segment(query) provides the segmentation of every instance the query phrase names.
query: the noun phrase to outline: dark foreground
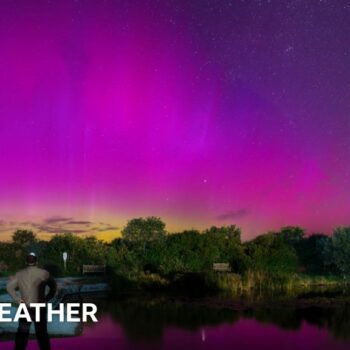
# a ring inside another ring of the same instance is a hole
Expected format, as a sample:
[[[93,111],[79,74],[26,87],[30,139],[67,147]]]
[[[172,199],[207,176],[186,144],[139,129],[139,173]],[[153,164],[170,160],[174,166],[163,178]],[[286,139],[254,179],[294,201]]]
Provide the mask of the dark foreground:
[[[82,349],[86,350],[99,349],[103,350],[116,349],[236,349],[291,349],[343,350],[350,348],[350,304],[345,302],[324,302],[310,300],[299,305],[290,303],[263,304],[242,308],[243,303],[228,302],[224,300],[214,303],[215,298],[197,298],[193,299],[165,296],[134,296],[112,301],[110,297],[101,296],[93,298],[99,307],[99,322],[95,324],[85,324],[80,335],[74,337],[52,338],[52,350]],[[0,348],[6,350],[13,348],[13,341],[3,341]],[[33,350],[38,348],[35,340],[31,340],[27,349]]]

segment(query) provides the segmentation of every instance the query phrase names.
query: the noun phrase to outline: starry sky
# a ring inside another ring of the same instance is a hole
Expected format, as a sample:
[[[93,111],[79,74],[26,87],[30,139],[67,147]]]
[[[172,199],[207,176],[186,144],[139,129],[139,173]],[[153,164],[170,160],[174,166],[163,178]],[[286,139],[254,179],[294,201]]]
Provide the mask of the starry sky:
[[[95,233],[106,239],[114,237],[129,218],[151,215],[163,217],[169,231],[235,223],[241,227],[244,239],[286,225],[302,225],[310,232],[330,232],[334,226],[350,224],[350,1],[283,1],[155,0],[125,1],[67,0],[35,1],[1,0],[0,5],[0,199],[0,238],[5,240],[16,227],[32,228],[44,238],[58,232]]]

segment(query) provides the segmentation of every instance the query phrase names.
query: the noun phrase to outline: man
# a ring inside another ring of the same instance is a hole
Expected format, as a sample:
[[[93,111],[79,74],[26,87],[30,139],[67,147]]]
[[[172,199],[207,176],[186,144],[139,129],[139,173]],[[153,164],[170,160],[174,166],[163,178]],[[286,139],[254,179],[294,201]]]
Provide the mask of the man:
[[[7,290],[16,303],[25,303],[28,309],[31,319],[35,320],[35,309],[30,307],[30,303],[45,303],[54,297],[56,290],[56,283],[47,270],[37,267],[37,257],[35,253],[30,253],[26,258],[27,267],[17,272],[9,281],[7,285]],[[47,330],[47,312],[46,307],[40,309],[40,321],[35,321],[34,321],[36,337],[41,350],[50,350],[50,342]],[[24,350],[27,346],[31,322],[24,318],[20,318],[18,328],[15,339],[15,350]],[[46,286],[49,286],[49,292],[45,297],[45,290]],[[16,293],[17,287],[20,292],[20,298]]]

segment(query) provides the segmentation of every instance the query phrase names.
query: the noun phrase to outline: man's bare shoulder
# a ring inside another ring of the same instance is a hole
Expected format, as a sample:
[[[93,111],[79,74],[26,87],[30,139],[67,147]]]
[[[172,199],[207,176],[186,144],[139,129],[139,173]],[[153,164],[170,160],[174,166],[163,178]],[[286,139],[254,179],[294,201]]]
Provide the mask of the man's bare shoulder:
[[[38,272],[39,273],[46,279],[50,277],[50,273],[46,270],[42,268],[36,267],[36,268]]]
[[[35,275],[39,276],[44,279],[48,279],[50,277],[50,273],[46,270],[42,268],[40,268],[36,266],[30,266],[18,271],[15,275],[17,277],[21,278],[21,276],[26,276],[27,274],[31,274],[34,272]]]
[[[27,268],[24,268],[16,272],[14,276],[17,277],[27,273]]]

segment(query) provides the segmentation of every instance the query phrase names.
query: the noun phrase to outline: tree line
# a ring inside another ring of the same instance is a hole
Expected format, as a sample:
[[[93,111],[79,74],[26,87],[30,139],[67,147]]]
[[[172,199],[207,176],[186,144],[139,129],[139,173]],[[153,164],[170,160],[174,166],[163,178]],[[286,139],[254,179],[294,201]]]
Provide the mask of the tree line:
[[[56,276],[69,275],[79,275],[83,264],[105,264],[109,270],[125,276],[144,274],[155,274],[166,276],[177,273],[211,272],[213,263],[222,262],[229,263],[233,272],[242,276],[252,271],[264,274],[278,276],[295,274],[322,275],[336,275],[344,278],[350,274],[350,227],[337,227],[331,235],[319,234],[305,235],[305,230],[297,226],[286,226],[275,232],[266,232],[249,241],[241,241],[241,231],[236,225],[214,226],[202,231],[192,229],[177,233],[168,233],[164,222],[159,217],[131,218],[121,232],[121,236],[108,243],[102,241],[93,236],[83,237],[69,233],[55,234],[49,241],[41,240],[30,230],[18,230],[13,234],[11,242],[0,242],[0,270],[9,273],[23,267],[24,255],[31,250],[39,255],[39,264],[47,269]],[[62,252],[68,252],[67,271],[63,270]]]

